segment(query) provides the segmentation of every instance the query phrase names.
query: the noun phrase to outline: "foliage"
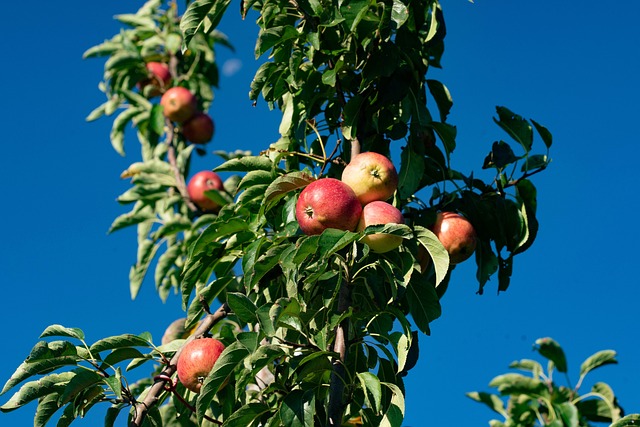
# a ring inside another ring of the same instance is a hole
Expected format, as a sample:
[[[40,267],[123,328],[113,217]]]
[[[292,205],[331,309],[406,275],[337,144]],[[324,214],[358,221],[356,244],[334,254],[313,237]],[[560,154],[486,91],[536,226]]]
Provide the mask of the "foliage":
[[[526,375],[518,373],[508,373],[495,377],[488,386],[498,389],[498,394],[483,392],[471,392],[467,394],[471,399],[484,404],[504,418],[503,422],[493,419],[488,424],[493,427],[527,427],[540,426],[563,427],[585,427],[592,426],[596,423],[612,423],[610,427],[635,426],[640,418],[637,413],[623,417],[624,414],[612,389],[606,382],[595,382],[589,391],[580,395],[580,389],[588,373],[600,367],[611,364],[617,364],[616,352],[612,350],[599,351],[590,356],[581,364],[578,382],[573,387],[569,381],[567,361],[563,350],[557,342],[551,338],[541,338],[535,341],[534,350],[547,361],[547,371],[539,361],[524,359],[511,363],[510,368],[530,373]],[[556,372],[565,375],[567,385],[560,385],[553,379]],[[503,399],[507,398],[506,405]]]
[[[216,28],[231,2],[227,0],[188,0],[182,16],[175,1],[149,0],[135,13],[115,16],[125,27],[120,33],[86,51],[84,57],[105,57],[104,81],[99,85],[107,98],[86,119],[114,116],[110,140],[116,152],[125,155],[125,133],[134,129],[141,148],[140,157],[120,175],[131,180],[131,186],[117,201],[132,208],[115,219],[109,231],[137,227],[137,258],[129,273],[132,298],[150,274],[161,299],[176,291],[186,313],[185,330],[200,325],[190,339],[213,333],[227,347],[197,396],[175,381],[175,362],[184,340],[156,347],[148,334],[104,338],[88,346],[81,330],[52,325],[41,336],[72,339],[40,342],[5,385],[2,394],[24,383],[1,409],[8,412],[38,398],[35,426],[45,425],[64,406],[58,425],[67,425],[100,402],[110,402],[104,425],[113,425],[119,413],[128,408],[130,425],[189,426],[193,425],[258,426],[364,425],[401,426],[404,413],[404,377],[417,362],[419,333],[430,334],[430,323],[442,315],[440,301],[455,269],[441,243],[429,229],[438,211],[451,210],[464,214],[475,227],[480,241],[476,253],[478,294],[497,272],[498,292],[509,288],[514,256],[530,248],[537,234],[536,189],[530,177],[548,167],[552,136],[544,126],[498,106],[495,122],[513,142],[495,141],[481,167],[496,172],[489,182],[452,168],[452,154],[456,147],[456,127],[446,120],[454,102],[445,84],[425,77],[430,67],[440,67],[446,32],[443,12],[438,0],[339,0],[241,0],[241,17],[257,16],[256,58],[265,58],[250,85],[249,98],[281,111],[280,138],[256,155],[242,150],[216,153],[223,161],[213,169],[229,174],[222,190],[207,193],[223,207],[216,213],[201,212],[189,199],[186,187],[192,153],[207,154],[202,148],[185,141],[180,125],[164,119],[162,107],[153,97],[168,88],[144,84],[150,79],[144,64],[153,61],[169,64],[173,86],[185,86],[198,97],[200,110],[207,111],[219,81],[215,47],[232,45]],[[298,192],[315,179],[325,176],[339,177],[347,161],[359,151],[375,151],[399,159],[400,184],[392,203],[404,212],[406,225],[375,225],[358,232],[329,229],[317,236],[301,235],[294,213]],[[405,243],[397,250],[377,255],[359,241],[364,235],[380,232],[399,235]],[[124,374],[153,360],[155,377],[130,384]],[[534,132],[542,142],[544,155],[533,153]],[[419,265],[423,249],[431,261],[424,272]],[[212,314],[209,308],[216,300],[222,307]]]

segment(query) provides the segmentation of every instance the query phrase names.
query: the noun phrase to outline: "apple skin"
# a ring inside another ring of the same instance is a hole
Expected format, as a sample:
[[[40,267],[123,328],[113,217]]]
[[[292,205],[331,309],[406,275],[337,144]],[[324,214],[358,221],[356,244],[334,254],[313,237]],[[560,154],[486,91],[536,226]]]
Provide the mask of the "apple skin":
[[[364,206],[357,230],[362,232],[367,226],[374,225],[381,225],[390,223],[401,224],[405,223],[402,213],[395,206],[383,201],[372,201]],[[364,236],[361,241],[367,244],[373,252],[380,253],[384,253],[395,249],[401,245],[403,237],[388,234],[378,233]]]
[[[209,374],[225,347],[219,340],[212,338],[200,338],[188,342],[183,348],[177,363],[177,373],[179,381],[188,389],[195,393],[199,393],[203,381]]]
[[[352,189],[346,184],[336,178],[321,178],[306,186],[299,196],[296,206],[296,218],[303,233],[310,235],[321,234],[325,229],[330,228],[353,231],[358,224],[362,211],[361,205]]]
[[[187,88],[177,86],[169,89],[164,93],[159,103],[163,106],[163,115],[174,122],[182,124],[194,116],[198,110],[197,99],[193,93]]]
[[[218,174],[212,171],[206,170],[197,173],[190,179],[187,188],[190,200],[203,211],[208,212],[216,212],[220,210],[220,205],[206,196],[205,191],[210,190],[218,190],[220,191],[224,189],[223,183]]]
[[[383,201],[387,200],[393,195],[397,188],[398,184],[398,174],[391,160],[381,154],[373,152],[364,152],[355,156],[345,168],[342,174],[342,181],[352,188],[363,206],[370,202],[378,200]]]
[[[473,226],[465,217],[453,212],[441,212],[437,214],[436,220],[431,229],[443,245],[449,254],[450,260],[450,264],[455,265],[467,260],[474,252],[477,245],[477,235]]]
[[[201,112],[197,112],[194,116],[184,123],[182,127],[182,133],[187,140],[195,144],[204,144],[208,142],[212,139],[215,129],[214,122],[208,114]]]
[[[160,62],[150,62],[145,64],[146,69],[148,73],[148,77],[139,82],[137,86],[140,92],[145,92],[146,86],[151,86],[151,89],[147,91],[146,95],[150,98],[158,96],[163,92],[161,90],[169,86],[172,78],[168,65]]]

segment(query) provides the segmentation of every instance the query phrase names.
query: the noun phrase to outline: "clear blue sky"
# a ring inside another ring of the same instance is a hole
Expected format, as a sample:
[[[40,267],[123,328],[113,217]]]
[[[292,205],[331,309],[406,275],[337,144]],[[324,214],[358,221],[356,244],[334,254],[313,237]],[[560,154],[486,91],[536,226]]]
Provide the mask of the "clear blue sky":
[[[640,206],[636,171],[640,156],[638,122],[640,91],[639,2],[627,0],[609,3],[590,0],[553,2],[444,0],[443,4],[448,30],[443,70],[430,74],[447,84],[455,101],[450,121],[458,126],[458,148],[452,159],[461,171],[479,170],[492,142],[506,137],[492,121],[495,105],[503,105],[550,128],[554,137],[552,168],[538,176],[540,232],[535,246],[516,259],[511,289],[496,296],[496,283],[489,283],[484,296],[477,296],[473,265],[458,268],[443,302],[443,316],[432,324],[432,337],[421,336],[421,359],[407,379],[406,427],[486,425],[493,413],[463,395],[467,391],[482,390],[515,359],[532,357],[531,346],[537,337],[552,336],[564,346],[575,382],[581,360],[599,349],[617,349],[620,363],[594,372],[592,379],[610,382],[627,412],[640,412],[640,357],[638,309],[640,295],[637,263],[640,234],[636,216]],[[60,2],[5,3],[0,42],[3,58],[0,70],[3,161],[0,171],[3,237],[0,246],[0,323],[5,331],[0,352],[0,381],[3,385],[49,324],[82,327],[91,341],[110,335],[150,331],[158,341],[167,323],[181,315],[177,296],[162,305],[150,282],[144,285],[138,300],[131,302],[128,289],[128,271],[135,258],[134,230],[105,234],[112,220],[125,211],[114,199],[128,187],[118,174],[138,158],[134,135],[125,143],[131,156],[123,159],[111,149],[108,136],[111,123],[108,118],[89,124],[83,118],[104,99],[96,87],[102,75],[103,60],[81,60],[82,51],[119,31],[112,15],[132,12],[143,2],[73,1]],[[217,135],[208,150],[262,149],[277,138],[278,113],[252,107],[246,96],[256,63],[253,59],[254,23],[240,20],[235,2],[221,25],[238,49],[236,54],[220,50],[220,61],[241,60],[242,69],[223,79],[211,112],[217,124]],[[0,414],[1,426],[32,426],[34,405],[9,414]],[[94,410],[99,416],[76,422],[81,426],[98,426],[106,406]],[[219,163],[213,155],[198,160],[193,168],[213,168]]]

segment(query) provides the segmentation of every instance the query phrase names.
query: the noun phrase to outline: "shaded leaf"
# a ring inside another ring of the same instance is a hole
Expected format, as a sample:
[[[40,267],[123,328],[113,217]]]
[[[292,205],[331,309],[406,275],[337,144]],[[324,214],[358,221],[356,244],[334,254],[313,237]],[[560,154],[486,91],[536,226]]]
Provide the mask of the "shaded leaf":
[[[533,141],[533,131],[531,125],[524,119],[520,116],[514,113],[505,107],[497,106],[496,110],[498,114],[498,119],[494,119],[494,121],[524,148],[525,152],[529,152],[531,149]]]
[[[367,406],[373,409],[377,413],[380,411],[382,394],[381,385],[380,381],[377,376],[370,372],[358,372],[357,376],[360,382],[362,388],[365,392],[365,397]]]
[[[150,343],[146,337],[142,335],[122,334],[123,335],[114,336],[102,339],[91,345],[90,349],[92,353],[98,353],[107,350],[126,347],[150,347]]]
[[[184,36],[184,40],[182,50],[186,51],[192,39],[196,33],[201,33],[208,34],[216,28],[231,1],[232,0],[196,0],[188,6],[180,21],[180,28]]]
[[[257,308],[253,302],[245,295],[240,293],[227,293],[227,302],[229,306],[232,310],[235,315],[244,323],[252,323],[256,321],[256,316]]]
[[[61,325],[50,325],[41,333],[40,338],[57,336],[62,337],[77,338],[75,339],[84,340],[85,336],[83,331],[78,328],[68,328]]]
[[[500,397],[494,394],[483,392],[470,392],[465,395],[477,402],[485,404],[487,406],[495,412],[506,417],[507,415],[505,410],[504,403]]]
[[[535,341],[534,349],[541,355],[553,362],[556,368],[559,372],[566,373],[567,371],[567,364],[564,352],[558,343],[550,337],[540,338]]]

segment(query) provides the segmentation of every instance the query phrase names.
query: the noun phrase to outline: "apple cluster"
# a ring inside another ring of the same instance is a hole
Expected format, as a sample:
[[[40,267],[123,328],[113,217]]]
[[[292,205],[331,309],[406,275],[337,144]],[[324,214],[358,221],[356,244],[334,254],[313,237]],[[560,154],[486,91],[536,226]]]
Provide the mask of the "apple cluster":
[[[159,62],[149,62],[145,65],[149,76],[138,84],[139,90],[151,98],[162,94],[160,103],[163,107],[163,113],[165,117],[181,126],[181,130],[185,139],[195,144],[205,144],[212,139],[215,129],[214,122],[209,115],[199,110],[197,97],[189,89],[178,86],[170,87],[172,76],[167,64]]]
[[[386,201],[392,197],[398,187],[398,174],[392,162],[384,155],[373,152],[365,152],[356,155],[345,168],[340,180],[333,178],[321,178],[308,185],[300,194],[296,206],[296,217],[302,231],[308,235],[316,235],[328,228],[352,231],[361,231],[368,226],[392,223],[405,224],[401,211]],[[403,242],[401,237],[384,234],[366,235],[363,240],[374,252],[383,253],[397,248]]]
[[[362,231],[369,225],[404,224],[403,214],[396,207],[387,202],[397,190],[398,182],[398,174],[392,162],[384,155],[373,152],[365,152],[356,155],[344,169],[340,180],[333,178],[321,178],[308,185],[301,193],[296,204],[296,217],[302,231],[308,235],[320,234],[328,228],[352,231]],[[474,253],[477,243],[477,236],[474,228],[468,220],[460,214],[452,212],[439,212],[431,229],[450,255],[450,264],[454,265],[463,262]],[[388,252],[401,245],[402,237],[380,233],[364,236],[362,240],[376,253]]]

